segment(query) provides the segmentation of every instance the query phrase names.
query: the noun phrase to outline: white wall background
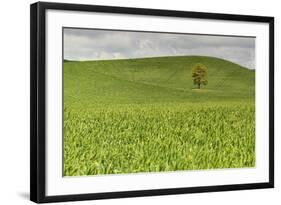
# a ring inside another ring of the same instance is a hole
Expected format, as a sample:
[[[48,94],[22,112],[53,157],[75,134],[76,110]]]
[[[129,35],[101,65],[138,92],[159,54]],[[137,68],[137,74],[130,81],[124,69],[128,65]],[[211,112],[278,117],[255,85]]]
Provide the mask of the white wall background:
[[[0,13],[0,112],[0,204],[33,204],[29,200],[29,4],[35,1],[11,0],[10,1],[1,1]],[[120,199],[78,202],[72,202],[66,204],[93,204],[108,205],[113,204],[117,205],[136,204],[207,204],[225,205],[250,204],[279,204],[281,192],[281,165],[280,161],[281,151],[281,141],[279,137],[281,134],[281,111],[279,106],[281,103],[281,94],[280,90],[281,86],[281,72],[278,68],[281,64],[280,58],[278,58],[280,52],[281,18],[280,6],[278,0],[233,0],[229,1],[223,0],[174,0],[170,1],[156,0],[137,0],[133,1],[127,0],[86,0],[82,1],[74,0],[60,0],[60,2],[94,4],[133,7],[139,7],[180,10],[239,14],[256,15],[267,15],[275,17],[275,77],[276,81],[275,86],[275,142],[276,188],[274,189],[227,192],[194,194],[171,196],[151,197]]]

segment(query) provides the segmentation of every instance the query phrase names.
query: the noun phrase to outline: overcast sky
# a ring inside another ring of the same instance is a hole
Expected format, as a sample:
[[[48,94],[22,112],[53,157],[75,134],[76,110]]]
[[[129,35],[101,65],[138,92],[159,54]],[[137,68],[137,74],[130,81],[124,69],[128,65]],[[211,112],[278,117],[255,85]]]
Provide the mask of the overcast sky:
[[[255,69],[255,38],[243,37],[212,36],[208,35],[173,34],[161,33],[137,32],[120,31],[100,30],[77,29],[64,29],[64,58],[71,60],[98,60],[109,59],[136,58],[162,56],[195,55],[200,55],[218,57],[240,64],[251,69]]]

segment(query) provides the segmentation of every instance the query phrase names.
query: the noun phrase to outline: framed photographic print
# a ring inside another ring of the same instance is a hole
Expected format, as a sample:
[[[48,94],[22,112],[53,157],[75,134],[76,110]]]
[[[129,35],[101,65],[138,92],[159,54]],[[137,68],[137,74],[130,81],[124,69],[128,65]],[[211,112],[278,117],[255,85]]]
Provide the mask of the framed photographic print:
[[[31,166],[30,197],[35,203],[146,196],[266,188],[274,188],[274,17],[221,14],[165,10],[40,2],[31,5]]]

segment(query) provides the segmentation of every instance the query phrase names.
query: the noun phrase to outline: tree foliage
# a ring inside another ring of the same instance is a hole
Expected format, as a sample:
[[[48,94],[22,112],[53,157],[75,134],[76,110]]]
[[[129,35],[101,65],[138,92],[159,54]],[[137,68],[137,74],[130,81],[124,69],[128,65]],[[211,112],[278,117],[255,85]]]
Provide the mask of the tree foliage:
[[[200,63],[198,63],[193,67],[192,72],[192,76],[194,85],[197,85],[198,89],[202,88],[201,87],[201,85],[207,85],[208,82],[207,77],[207,67],[204,65]]]

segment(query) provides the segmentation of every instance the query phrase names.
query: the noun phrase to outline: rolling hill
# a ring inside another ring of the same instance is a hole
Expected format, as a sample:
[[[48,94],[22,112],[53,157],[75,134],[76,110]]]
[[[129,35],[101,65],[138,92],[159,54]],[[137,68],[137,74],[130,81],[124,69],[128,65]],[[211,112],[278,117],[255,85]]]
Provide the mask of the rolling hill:
[[[250,101],[254,99],[255,83],[255,72],[239,65],[219,58],[200,56],[177,56],[175,57],[162,57],[135,59],[94,61],[70,61],[64,63],[64,91],[65,103],[73,104],[112,103],[142,103],[165,102],[174,102],[223,101]],[[208,85],[199,90],[194,86],[191,76],[191,72],[192,66],[197,63],[202,63],[208,67]]]

